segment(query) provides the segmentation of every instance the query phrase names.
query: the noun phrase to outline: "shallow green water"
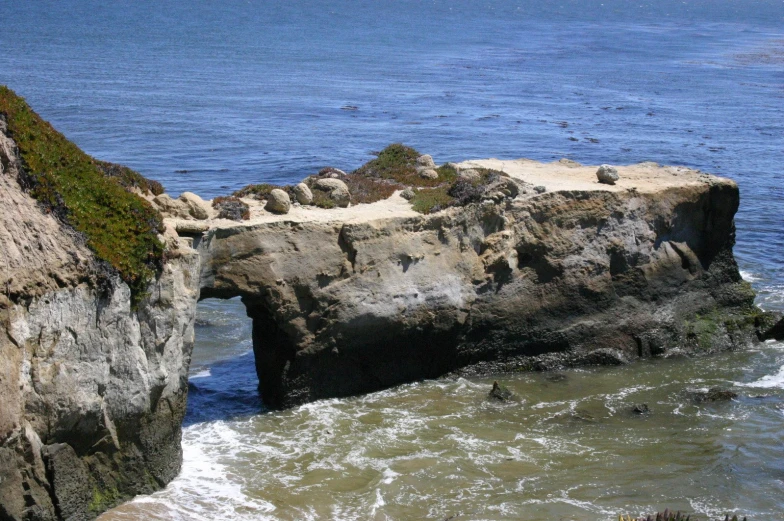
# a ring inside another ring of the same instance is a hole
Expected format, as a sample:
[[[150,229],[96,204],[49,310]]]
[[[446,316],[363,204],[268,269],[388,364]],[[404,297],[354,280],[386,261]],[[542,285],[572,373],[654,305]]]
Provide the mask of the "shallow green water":
[[[184,471],[166,490],[116,509],[101,519],[273,519],[277,520],[328,519],[408,520],[412,519],[501,520],[610,520],[622,513],[650,513],[667,507],[700,514],[699,519],[714,519],[735,512],[760,520],[784,518],[784,459],[781,446],[784,418],[784,344],[768,343],[747,351],[701,358],[646,361],[622,367],[597,367],[556,372],[497,376],[517,397],[506,404],[486,398],[493,379],[460,379],[420,382],[356,398],[321,401],[283,412],[254,414],[254,402],[229,411],[231,398],[214,389],[226,386],[226,375],[250,388],[256,382],[250,353],[212,366],[209,372],[195,367],[192,394],[203,408],[217,407],[215,419],[191,423],[184,432]],[[716,386],[734,389],[740,396],[730,402],[696,403],[691,392]],[[630,411],[635,403],[647,403],[651,412],[643,416]]]

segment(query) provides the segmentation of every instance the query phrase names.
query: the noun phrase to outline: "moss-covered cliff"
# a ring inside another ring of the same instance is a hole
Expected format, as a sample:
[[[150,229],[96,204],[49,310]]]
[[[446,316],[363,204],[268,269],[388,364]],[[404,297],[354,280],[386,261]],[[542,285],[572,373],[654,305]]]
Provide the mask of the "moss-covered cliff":
[[[31,109],[25,101],[6,86],[0,86],[0,114],[6,121],[8,135],[15,141],[22,164],[20,180],[29,189],[29,193],[51,212],[86,236],[88,245],[98,258],[108,262],[131,288],[136,302],[146,286],[162,268],[163,245],[156,236],[162,231],[161,216],[147,201],[125,188],[130,186],[141,190],[162,191],[159,184],[147,180],[130,169],[95,160],[77,147]]]

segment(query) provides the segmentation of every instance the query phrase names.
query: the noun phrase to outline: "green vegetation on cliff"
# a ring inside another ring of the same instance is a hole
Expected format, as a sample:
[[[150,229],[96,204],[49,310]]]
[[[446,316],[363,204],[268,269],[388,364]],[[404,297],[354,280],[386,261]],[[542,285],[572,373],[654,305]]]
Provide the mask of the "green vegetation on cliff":
[[[147,284],[161,268],[163,256],[163,246],[156,236],[162,231],[162,217],[148,202],[127,190],[124,186],[155,192],[162,189],[158,183],[151,182],[129,169],[98,161],[86,154],[35,113],[24,100],[5,86],[0,86],[0,112],[6,119],[9,134],[17,144],[23,165],[22,181],[30,192],[44,207],[85,235],[89,246],[99,258],[108,262],[131,288],[135,303],[141,297]]]

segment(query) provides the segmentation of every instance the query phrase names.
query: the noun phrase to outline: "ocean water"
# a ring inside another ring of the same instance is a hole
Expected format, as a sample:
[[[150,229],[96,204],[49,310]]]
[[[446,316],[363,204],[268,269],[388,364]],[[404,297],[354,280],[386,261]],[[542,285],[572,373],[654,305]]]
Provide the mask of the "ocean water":
[[[350,171],[391,142],[405,142],[441,162],[486,157],[550,160],[566,157],[588,164],[651,161],[689,166],[737,180],[741,189],[736,252],[744,277],[755,285],[761,307],[784,311],[784,4],[781,0],[543,1],[370,1],[182,0],[104,2],[81,0],[20,2],[0,1],[0,81],[24,96],[39,113],[94,157],[125,164],[164,184],[172,195],[189,189],[209,198],[255,182],[294,182],[329,164]],[[200,305],[181,476],[163,491],[107,513],[105,519],[446,519],[611,519],[620,512],[641,513],[669,506],[716,517],[735,508],[763,520],[784,518],[783,412],[784,358],[781,344],[764,344],[748,352],[677,362],[658,361],[621,368],[571,371],[558,383],[536,374],[505,379],[521,399],[505,407],[484,402],[488,380],[422,382],[350,400],[330,400],[279,413],[265,413],[257,394],[248,320],[239,301],[205,301]],[[717,384],[733,386],[741,398],[728,404],[694,405],[688,390]],[[648,402],[654,414],[640,419],[627,413],[635,401]]]

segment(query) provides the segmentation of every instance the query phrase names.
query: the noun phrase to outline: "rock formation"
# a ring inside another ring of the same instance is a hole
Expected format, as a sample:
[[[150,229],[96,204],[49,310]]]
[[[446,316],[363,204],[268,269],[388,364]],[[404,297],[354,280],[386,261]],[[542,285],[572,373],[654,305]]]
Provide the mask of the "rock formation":
[[[187,392],[187,374],[193,342],[193,323],[198,293],[199,256],[182,241],[182,250],[174,251],[157,279],[148,284],[145,296],[134,303],[129,286],[87,247],[85,237],[66,225],[20,188],[20,173],[24,167],[4,122],[0,124],[0,373],[0,520],[86,520],[137,494],[150,493],[166,484],[178,473],[181,462],[180,434]]]
[[[216,222],[193,243],[201,258],[202,297],[242,297],[254,325],[254,346],[263,399],[272,407],[286,407],[321,398],[351,395],[459,370],[471,373],[584,364],[614,364],[667,353],[673,347],[702,352],[748,343],[758,315],[750,286],[740,278],[732,253],[734,238],[733,217],[740,199],[736,183],[683,168],[663,167],[649,163],[618,168],[622,178],[613,186],[596,183],[595,168],[569,164],[487,160],[462,163],[460,168],[489,168],[505,172],[519,194],[505,185],[508,195],[427,215],[418,214],[399,193],[384,201],[342,209],[293,208],[287,216],[260,214],[241,224]],[[544,194],[525,188],[542,185]]]

